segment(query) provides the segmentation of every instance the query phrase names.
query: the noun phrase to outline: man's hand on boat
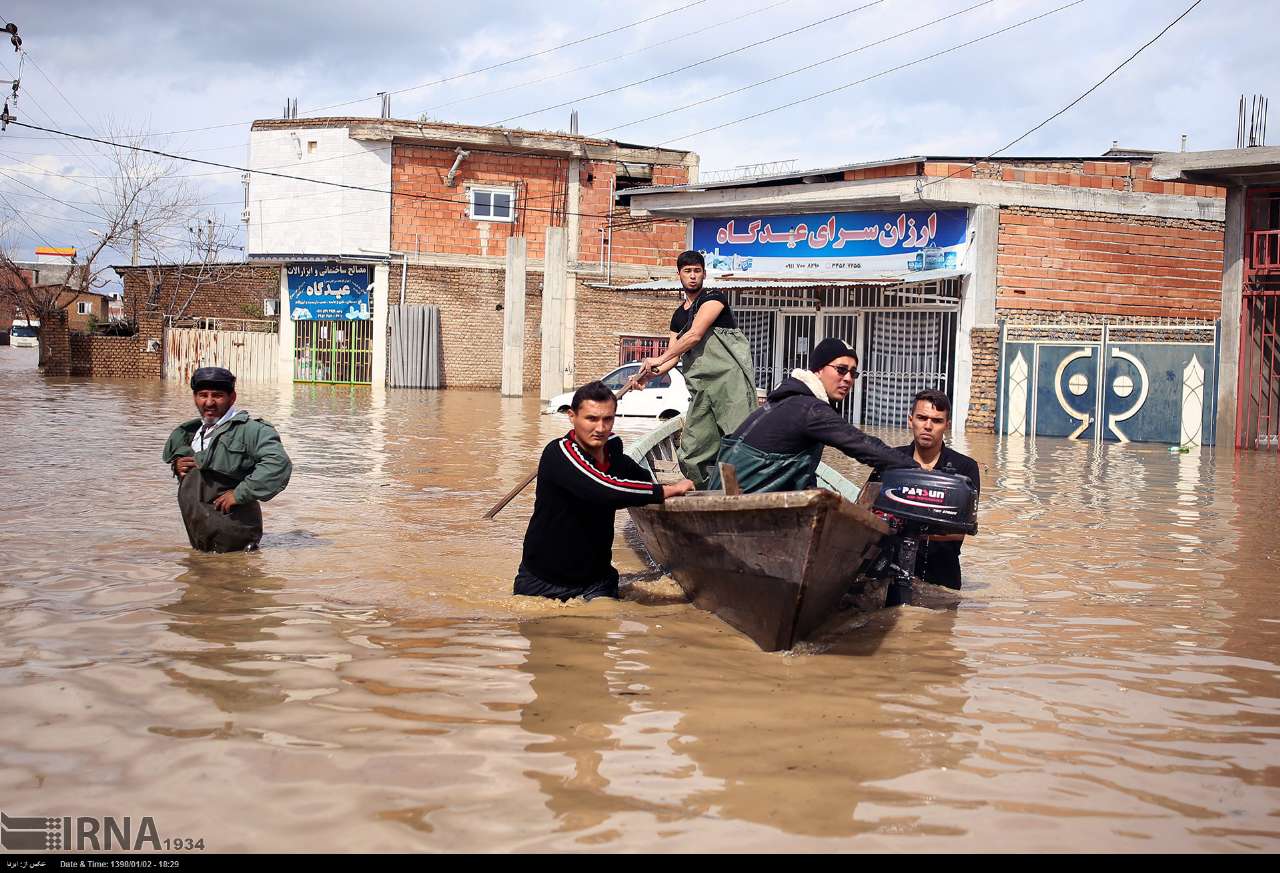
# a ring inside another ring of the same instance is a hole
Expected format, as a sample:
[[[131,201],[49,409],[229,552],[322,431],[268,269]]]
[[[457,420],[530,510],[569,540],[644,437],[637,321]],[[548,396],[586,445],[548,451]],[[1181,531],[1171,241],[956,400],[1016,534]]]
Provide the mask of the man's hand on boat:
[[[178,457],[174,463],[175,472],[178,478],[181,479],[192,470],[197,468],[198,465],[195,458],[190,456]]]
[[[663,492],[664,500],[684,495],[693,490],[694,490],[694,484],[690,479],[686,478],[676,483],[663,486]]]

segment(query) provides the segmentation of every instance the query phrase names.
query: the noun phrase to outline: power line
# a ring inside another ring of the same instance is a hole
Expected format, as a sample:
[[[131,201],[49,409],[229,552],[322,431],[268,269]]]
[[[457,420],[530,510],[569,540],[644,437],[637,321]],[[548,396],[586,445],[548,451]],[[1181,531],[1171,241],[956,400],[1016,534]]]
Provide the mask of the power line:
[[[23,97],[32,105],[54,126],[59,126],[59,122],[54,117],[27,88],[23,93]],[[94,164],[94,157],[88,154],[82,153],[78,155],[95,169],[102,169]],[[0,67],[16,79],[20,77],[11,72],[6,64],[0,61]],[[29,53],[23,49],[20,56],[20,62],[30,59]],[[35,61],[31,62],[35,67]]]
[[[927,187],[950,179],[1007,150],[1058,118],[1078,104],[1104,84],[1135,58],[1162,37],[1198,6],[1203,0],[1195,0],[1191,5],[1156,34],[1096,83],[1061,109],[1027,131],[985,157],[947,175],[924,184],[917,182],[916,192],[918,196]]]
[[[132,144],[109,141],[74,133],[14,120],[9,123],[24,128],[59,135],[65,137],[158,156],[171,159],[220,168],[226,170],[298,181],[324,186],[400,197],[461,205],[467,205],[467,200],[406,192],[388,191],[370,187],[326,180],[316,179],[259,169],[254,169],[175,154]],[[608,218],[607,214],[588,213],[524,206],[525,211],[593,218]]]
[[[612,63],[646,52],[658,47],[666,47],[677,41],[682,40],[741,21],[759,14],[793,2],[793,0],[780,0],[757,8],[730,19],[713,23],[695,30],[685,31],[673,39],[664,39],[625,53],[606,57],[588,64],[551,74],[537,79],[525,80],[509,86],[456,99],[447,102],[426,107],[419,114],[446,108],[479,99],[506,93]]]
[[[1087,0],[1074,0],[1063,5],[984,35],[905,63],[900,64],[854,81],[847,83],[783,104],[707,128],[669,139],[657,144],[661,146],[719,130],[816,100],[928,61],[987,40],[1081,4]]]
[[[683,66],[620,86],[508,117],[496,122],[488,126],[499,126],[507,122],[537,114],[554,109],[562,108],[641,85],[704,65],[796,34],[881,4],[885,0],[873,0],[867,3],[824,18],[805,25]]]
[[[400,94],[454,81],[498,69],[621,32],[664,17],[702,5],[709,0],[693,0],[695,1],[635,21],[514,58],[437,79],[429,82],[390,91],[391,94]],[[252,123],[256,118],[246,120],[156,133],[145,135],[150,138],[236,127]],[[374,99],[378,95],[370,95],[328,105],[308,111],[309,115]]]
[[[977,3],[953,13],[932,20],[900,32],[829,57],[750,84],[646,117],[614,126],[590,135],[600,137],[611,132],[664,117],[759,87],[798,74],[886,43],[991,4],[997,0],[982,0]]]
[[[0,191],[0,198],[9,208],[11,213],[24,223],[32,234],[43,242],[47,247],[53,247],[51,243],[40,232],[36,230],[22,213],[16,210],[4,194]]]

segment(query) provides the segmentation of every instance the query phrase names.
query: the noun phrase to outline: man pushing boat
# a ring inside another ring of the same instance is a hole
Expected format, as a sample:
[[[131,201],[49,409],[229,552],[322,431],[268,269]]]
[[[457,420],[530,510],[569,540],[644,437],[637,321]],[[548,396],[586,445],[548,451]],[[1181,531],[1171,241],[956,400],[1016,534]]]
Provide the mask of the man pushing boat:
[[[617,406],[616,396],[603,382],[595,381],[576,390],[568,416],[573,429],[545,446],[538,468],[535,506],[524,540],[523,553],[512,591],[517,595],[540,596],[560,600],[618,596],[618,574],[612,563],[615,513],[618,508],[656,503],[690,492],[694,485],[688,478],[670,486],[653,483],[650,472],[623,453],[622,439],[612,434]]]
[[[717,463],[732,464],[743,493],[803,490],[816,487],[817,471],[825,445],[833,447],[875,469],[914,468],[919,466],[909,454],[904,455],[847,422],[833,406],[847,398],[858,375],[858,361],[852,350],[837,338],[826,338],[812,348],[808,369],[795,369],[735,431],[721,440]],[[708,488],[721,488],[718,467],[712,471]]]

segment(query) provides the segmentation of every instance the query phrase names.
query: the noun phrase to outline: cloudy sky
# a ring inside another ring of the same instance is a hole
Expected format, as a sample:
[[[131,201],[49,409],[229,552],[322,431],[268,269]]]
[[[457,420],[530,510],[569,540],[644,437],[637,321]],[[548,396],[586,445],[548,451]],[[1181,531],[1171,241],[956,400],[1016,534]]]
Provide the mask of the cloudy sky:
[[[986,155],[1045,119],[1085,91],[1186,9],[1192,0],[707,0],[660,0],[644,5],[586,2],[288,2],[217,0],[202,4],[163,2],[0,2],[0,17],[19,26],[25,58],[0,41],[0,70],[11,79],[22,61],[19,119],[90,136],[117,130],[149,135],[149,144],[184,155],[243,165],[250,120],[280,116],[286,97],[297,97],[300,115],[378,115],[378,91],[391,91],[393,116],[553,130],[566,130],[571,108],[579,110],[582,133],[698,151],[705,171],[790,159],[803,168],[916,154]],[[1183,133],[1194,150],[1235,146],[1237,101],[1242,93],[1280,96],[1280,61],[1273,40],[1279,0],[1207,0],[1081,104],[1013,148],[1009,154],[1094,155],[1112,145],[1176,150]],[[0,137],[0,188],[11,250],[26,254],[40,242],[85,246],[92,238],[94,201],[111,170],[104,150],[11,125]],[[198,188],[203,211],[236,224],[241,194],[238,174],[188,164],[180,170]],[[1270,139],[1280,141],[1280,116]]]

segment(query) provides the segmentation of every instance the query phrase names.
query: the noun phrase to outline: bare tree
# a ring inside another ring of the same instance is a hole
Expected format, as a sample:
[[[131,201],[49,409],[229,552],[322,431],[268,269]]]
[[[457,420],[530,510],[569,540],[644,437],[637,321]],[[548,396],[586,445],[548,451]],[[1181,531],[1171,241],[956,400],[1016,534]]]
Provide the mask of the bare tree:
[[[194,188],[177,173],[177,161],[125,147],[107,148],[101,163],[109,164],[109,178],[101,186],[92,186],[89,195],[93,202],[80,210],[100,223],[88,231],[92,241],[78,249],[75,261],[61,279],[48,284],[33,284],[18,265],[14,247],[0,242],[0,270],[7,276],[0,283],[0,291],[20,313],[43,324],[62,317],[61,313],[84,291],[97,291],[111,282],[107,271],[122,258],[136,260],[141,251],[158,252],[184,241],[179,234],[198,210],[199,198]],[[142,137],[112,130],[109,139],[127,146],[142,146]],[[45,363],[45,343],[41,343],[41,366]]]
[[[192,222],[186,229],[187,243],[180,252],[170,243],[165,247],[150,247],[146,254],[150,263],[143,272],[146,279],[146,295],[143,299],[136,296],[129,299],[130,317],[135,320],[140,311],[158,313],[172,320],[183,319],[202,291],[238,277],[248,271],[248,265],[240,261],[229,260],[229,253],[235,249],[236,230],[211,218]]]

